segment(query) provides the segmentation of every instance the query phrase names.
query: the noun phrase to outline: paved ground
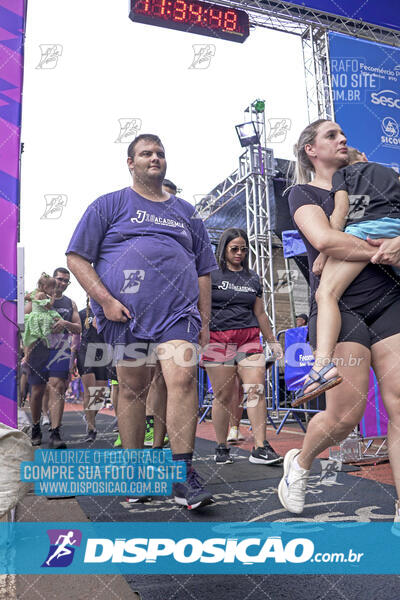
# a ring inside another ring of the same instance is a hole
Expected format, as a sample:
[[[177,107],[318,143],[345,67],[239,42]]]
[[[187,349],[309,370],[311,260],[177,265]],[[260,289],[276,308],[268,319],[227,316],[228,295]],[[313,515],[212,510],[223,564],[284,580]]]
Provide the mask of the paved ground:
[[[297,600],[354,600],[376,598],[387,600],[398,598],[397,588],[400,581],[397,576],[236,576],[160,576],[156,575],[128,576],[84,576],[68,575],[22,576],[16,578],[16,593],[14,580],[0,582],[0,599],[59,600],[115,600],[120,599],[167,600],[280,600],[285,598]],[[246,440],[232,451],[237,455],[237,463],[217,468],[212,458],[215,440],[211,423],[205,422],[198,427],[197,436],[196,464],[219,502],[202,514],[179,508],[169,498],[160,498],[146,505],[128,505],[124,498],[49,500],[29,494],[17,508],[17,520],[30,521],[111,521],[127,522],[134,521],[159,521],[161,531],[163,521],[233,521],[258,521],[291,520],[292,516],[284,511],[277,500],[276,489],[281,473],[280,467],[251,466],[247,459],[251,444],[251,435],[246,427],[242,428]],[[312,475],[306,510],[302,517],[304,521],[325,520],[391,520],[394,492],[390,468],[387,464],[375,466],[368,465],[353,473],[340,473],[334,485],[325,485],[320,474],[320,464],[317,460]],[[64,420],[65,439],[69,440],[71,448],[83,447],[85,429],[80,405],[68,405]],[[274,448],[282,454],[292,447],[300,447],[303,435],[298,425],[287,425],[277,437],[272,427],[268,429],[268,437]],[[111,447],[115,438],[112,411],[105,411],[99,415],[97,447]]]

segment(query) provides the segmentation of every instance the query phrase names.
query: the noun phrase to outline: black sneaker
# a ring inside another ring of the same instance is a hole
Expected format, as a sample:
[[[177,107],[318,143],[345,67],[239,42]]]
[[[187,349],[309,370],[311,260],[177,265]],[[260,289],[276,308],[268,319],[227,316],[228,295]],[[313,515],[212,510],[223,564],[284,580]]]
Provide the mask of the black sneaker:
[[[145,503],[150,502],[154,499],[153,498],[152,496],[138,496],[136,497],[126,497],[126,502],[131,503]]]
[[[267,441],[265,441],[263,447],[253,448],[251,453],[249,457],[249,462],[256,464],[274,464],[281,463],[283,459],[281,456],[276,453]]]
[[[50,430],[49,442],[48,447],[49,445],[49,449],[66,449],[67,447],[66,443],[62,441],[60,435],[60,430],[59,432],[60,427],[56,427],[56,428]]]
[[[211,494],[205,490],[202,479],[194,469],[190,468],[188,471],[186,482],[181,482],[173,483],[173,493],[175,502],[182,506],[186,506],[188,510],[197,509],[215,502]]]
[[[97,431],[95,430],[88,430],[87,433],[86,437],[84,441],[84,442],[89,443],[94,443],[95,440],[97,435]]]
[[[32,425],[31,436],[31,442],[32,446],[37,446],[41,445],[42,441],[42,435],[41,431],[40,422]]]
[[[215,451],[214,459],[217,464],[231,464],[235,461],[234,460],[230,455],[230,449],[225,446],[227,445],[223,444],[219,444],[216,448]]]

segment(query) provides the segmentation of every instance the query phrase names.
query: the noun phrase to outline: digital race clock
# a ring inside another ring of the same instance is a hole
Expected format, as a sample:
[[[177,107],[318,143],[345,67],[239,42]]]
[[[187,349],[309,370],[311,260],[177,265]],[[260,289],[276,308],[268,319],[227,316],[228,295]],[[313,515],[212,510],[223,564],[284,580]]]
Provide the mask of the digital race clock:
[[[244,11],[196,0],[131,0],[131,8],[130,17],[132,21],[170,28],[238,42],[244,42],[249,34],[249,15]]]

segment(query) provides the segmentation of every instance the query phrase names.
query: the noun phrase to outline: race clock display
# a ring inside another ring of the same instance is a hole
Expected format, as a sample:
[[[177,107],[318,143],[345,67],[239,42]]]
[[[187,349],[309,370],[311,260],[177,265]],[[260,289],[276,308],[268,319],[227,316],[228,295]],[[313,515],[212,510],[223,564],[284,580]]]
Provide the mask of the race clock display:
[[[209,36],[243,43],[249,34],[249,18],[247,12],[230,7],[226,7],[201,1],[179,0],[131,0],[130,17],[133,21]]]

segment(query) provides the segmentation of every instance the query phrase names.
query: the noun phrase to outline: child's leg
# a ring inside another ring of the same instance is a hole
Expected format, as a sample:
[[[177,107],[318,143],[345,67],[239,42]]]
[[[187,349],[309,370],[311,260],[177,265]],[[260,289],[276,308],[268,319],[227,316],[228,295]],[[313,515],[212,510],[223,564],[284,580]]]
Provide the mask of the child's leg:
[[[327,365],[331,362],[334,351],[340,331],[341,325],[341,317],[338,305],[339,300],[346,289],[362,270],[366,266],[367,262],[352,262],[339,260],[329,257],[322,274],[321,279],[316,295],[316,300],[318,305],[317,326],[317,344],[315,356],[315,365],[314,370],[318,372],[323,367]],[[338,373],[335,367],[325,375],[327,379],[333,377]]]
[[[363,262],[346,262],[329,257],[322,272],[320,283],[315,296],[318,305],[317,324],[317,346],[315,354],[315,365],[306,379],[303,388],[292,404],[294,408],[306,402],[317,395],[317,387],[320,393],[340,382],[336,366],[332,366],[323,376],[326,382],[315,381],[309,376],[318,373],[332,362],[332,358],[341,327],[341,317],[338,302],[342,294],[367,263]]]

